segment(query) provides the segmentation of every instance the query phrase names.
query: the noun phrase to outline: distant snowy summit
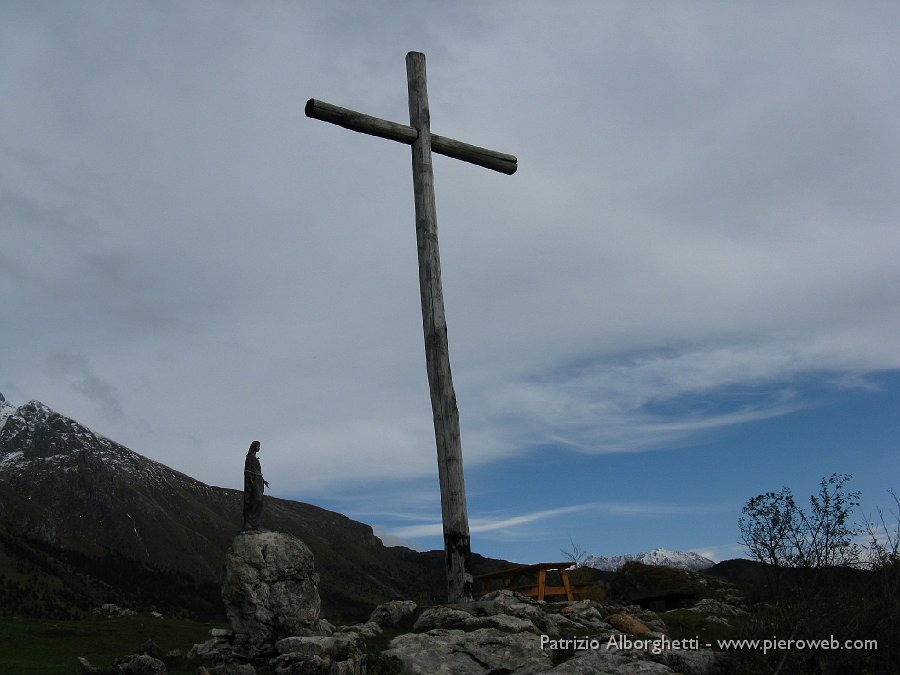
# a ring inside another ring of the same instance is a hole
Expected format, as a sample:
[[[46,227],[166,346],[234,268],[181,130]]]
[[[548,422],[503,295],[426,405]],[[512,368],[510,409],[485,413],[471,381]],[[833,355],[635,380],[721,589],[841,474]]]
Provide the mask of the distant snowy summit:
[[[628,562],[638,562],[649,565],[661,566],[696,571],[700,571],[711,567],[715,564],[712,560],[693,552],[687,552],[673,551],[661,548],[657,548],[649,552],[643,552],[636,554],[628,554],[609,557],[603,556],[587,556],[582,563],[582,566],[589,567],[603,571],[616,571]]]

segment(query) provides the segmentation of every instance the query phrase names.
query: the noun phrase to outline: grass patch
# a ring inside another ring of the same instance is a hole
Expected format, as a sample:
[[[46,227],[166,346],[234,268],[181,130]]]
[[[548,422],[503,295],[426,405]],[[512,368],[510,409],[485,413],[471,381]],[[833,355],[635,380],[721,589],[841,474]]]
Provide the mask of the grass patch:
[[[7,619],[0,621],[0,673],[15,673],[19,675],[61,675],[78,672],[77,657],[84,657],[97,667],[109,667],[114,659],[126,655],[151,638],[165,653],[179,648],[185,655],[192,645],[208,640],[208,631],[214,627],[227,627],[220,623],[203,623],[180,619],[157,619],[151,616],[140,615],[111,619],[94,619],[79,621],[28,620]],[[195,667],[191,669],[183,659],[168,665],[170,673],[194,673]]]
[[[680,609],[658,614],[668,629],[668,634],[671,639],[689,639],[698,637],[701,644],[708,643],[715,644],[715,640],[734,638],[740,619],[736,617],[728,617],[729,625],[710,620],[708,616],[702,613]]]

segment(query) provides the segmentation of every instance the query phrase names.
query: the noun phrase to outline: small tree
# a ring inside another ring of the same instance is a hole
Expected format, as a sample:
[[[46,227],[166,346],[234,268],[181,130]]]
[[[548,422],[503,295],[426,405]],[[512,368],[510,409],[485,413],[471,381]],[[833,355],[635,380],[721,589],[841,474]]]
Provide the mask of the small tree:
[[[821,479],[818,492],[810,497],[808,511],[798,507],[789,488],[783,487],[779,493],[769,492],[750,499],[744,507],[739,522],[742,542],[754,558],[777,568],[784,567],[811,569],[853,565],[859,562],[860,550],[853,540],[862,531],[850,522],[853,511],[859,504],[859,491],[845,492],[845,484],[852,478],[851,474],[835,474]]]
[[[861,529],[849,521],[855,508],[859,506],[860,491],[855,491],[844,494],[844,486],[851,478],[851,474],[833,474],[827,479],[821,479],[818,494],[810,497],[811,510],[808,514],[802,511],[798,512],[802,522],[801,533],[803,538],[798,538],[795,546],[801,555],[797,566],[818,569],[828,567],[855,565],[860,561],[860,548],[854,541],[855,537],[862,533]]]
[[[900,637],[896,628],[900,623],[900,502],[892,491],[897,512],[878,510],[878,520],[867,519],[865,529],[851,524],[854,510],[859,506],[859,492],[847,490],[850,474],[834,474],[821,480],[817,492],[810,497],[807,508],[797,504],[788,488],[754,497],[745,504],[739,522],[742,542],[755,559],[768,564],[766,586],[753,586],[757,605],[744,627],[749,637],[841,635],[843,639],[869,639],[877,641],[878,649],[864,654],[847,650],[788,649],[763,655],[750,650],[728,654],[729,672],[822,673],[900,673]],[[868,557],[865,562],[854,539],[867,531],[869,535]]]
[[[575,569],[568,574],[570,581],[575,584],[585,584],[589,582],[591,578],[591,570],[583,566],[584,561],[588,554],[586,550],[584,549],[570,537],[570,549],[565,549],[561,548],[560,551],[566,560],[570,561]],[[598,600],[602,599],[602,595],[592,598]]]
[[[785,566],[791,557],[790,533],[797,528],[797,508],[789,488],[783,487],[780,492],[770,492],[751,498],[744,507],[739,522],[741,541],[756,560],[778,567]]]
[[[586,551],[570,537],[570,541],[571,547],[568,549],[560,549],[561,554],[577,568],[581,566],[587,555]]]

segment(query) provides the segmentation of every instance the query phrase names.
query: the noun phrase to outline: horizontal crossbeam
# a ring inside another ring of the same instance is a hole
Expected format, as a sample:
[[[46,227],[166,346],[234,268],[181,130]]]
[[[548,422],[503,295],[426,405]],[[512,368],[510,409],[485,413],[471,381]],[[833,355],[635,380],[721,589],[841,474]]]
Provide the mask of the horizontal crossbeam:
[[[314,99],[309,99],[305,107],[305,116],[338,125],[351,130],[411,145],[418,136],[417,130],[410,126],[404,125],[354,111]],[[431,150],[436,153],[471,163],[509,175],[513,174],[517,169],[517,160],[515,156],[483,148],[437,135],[431,133]]]

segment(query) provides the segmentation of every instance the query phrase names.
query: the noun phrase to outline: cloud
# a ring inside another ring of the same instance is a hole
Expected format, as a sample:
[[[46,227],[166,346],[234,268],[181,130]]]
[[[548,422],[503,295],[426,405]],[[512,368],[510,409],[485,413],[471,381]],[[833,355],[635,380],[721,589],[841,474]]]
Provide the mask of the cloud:
[[[480,446],[488,459],[525,449],[555,444],[586,453],[629,452],[678,446],[716,430],[789,414],[827,401],[827,390],[834,386],[865,386],[867,372],[878,369],[866,361],[871,351],[839,354],[821,344],[774,342],[759,344],[727,344],[648,350],[567,364],[546,372],[505,379],[494,371],[480,374],[471,394],[475,399],[472,426],[492,429],[493,443]]]
[[[73,389],[90,401],[105,418],[111,421],[118,421],[123,415],[121,396],[116,387],[98,375],[93,369],[85,357],[77,354],[60,352],[50,356],[47,361],[47,367],[53,377],[59,377],[69,380]]]
[[[311,96],[402,122],[407,108],[403,53],[410,47],[428,53],[430,101],[435,132],[519,155],[519,172],[511,178],[438,157],[435,172],[451,359],[460,407],[467,468],[527,456],[546,444],[586,453],[635,452],[683,445],[715,431],[816,406],[832,387],[871,382],[870,374],[900,368],[900,239],[896,227],[900,142],[897,132],[895,9],[867,7],[810,14],[798,7],[766,9],[526,4],[511,17],[505,5],[435,7],[426,13],[360,10],[356,3],[269,5],[70,7],[64,11],[31,4],[0,10],[0,75],[8,103],[0,113],[0,212],[9,221],[1,301],[15,321],[3,322],[6,386],[50,402],[137,450],[210,482],[238,485],[240,460],[250,439],[262,438],[278,490],[305,495],[434,474],[434,442],[424,369],[408,148],[303,118],[303,103]],[[237,469],[222,460],[234,449]]]
[[[591,502],[581,504],[542,510],[512,516],[484,517],[473,518],[469,520],[470,533],[475,534],[502,531],[514,531],[522,526],[531,525],[540,521],[552,520],[578,513],[588,513],[596,517],[609,516],[642,517],[659,517],[693,515],[712,512],[718,507],[664,504],[648,502]],[[402,539],[442,535],[443,531],[441,522],[427,522],[391,529],[390,534]]]

